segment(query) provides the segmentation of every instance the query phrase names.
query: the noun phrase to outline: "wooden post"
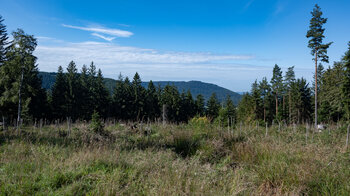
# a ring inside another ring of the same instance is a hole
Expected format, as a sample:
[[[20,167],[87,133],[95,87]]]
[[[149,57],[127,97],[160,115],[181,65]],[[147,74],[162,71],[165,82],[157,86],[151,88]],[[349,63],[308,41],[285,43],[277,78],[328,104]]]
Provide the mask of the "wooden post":
[[[43,119],[41,117],[39,125],[39,130],[41,134],[43,123]]]

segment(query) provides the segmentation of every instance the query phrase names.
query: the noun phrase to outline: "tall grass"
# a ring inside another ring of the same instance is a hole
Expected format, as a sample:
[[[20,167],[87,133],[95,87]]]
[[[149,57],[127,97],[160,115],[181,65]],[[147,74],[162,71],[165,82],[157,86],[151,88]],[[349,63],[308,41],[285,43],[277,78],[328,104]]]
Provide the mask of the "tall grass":
[[[278,126],[270,127],[266,136],[265,127],[242,126],[241,130],[222,128],[206,123],[197,124],[167,125],[150,124],[134,129],[129,126],[120,124],[106,126],[103,132],[93,132],[88,124],[72,124],[71,132],[67,132],[67,126],[45,126],[41,130],[30,127],[24,127],[21,135],[16,135],[12,130],[0,132],[0,195],[156,195],[347,195],[350,191],[350,152],[345,147],[346,127],[333,127],[321,133],[311,133],[306,139],[306,126],[290,127],[282,127],[278,132]]]

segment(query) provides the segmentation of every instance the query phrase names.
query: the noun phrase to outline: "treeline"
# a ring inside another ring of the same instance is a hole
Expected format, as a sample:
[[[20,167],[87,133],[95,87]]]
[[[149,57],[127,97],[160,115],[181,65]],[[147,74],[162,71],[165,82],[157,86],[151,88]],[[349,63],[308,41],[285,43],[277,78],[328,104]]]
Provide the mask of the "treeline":
[[[303,78],[295,79],[294,66],[288,68],[284,75],[278,65],[275,65],[272,78],[269,82],[266,77],[259,81],[254,82],[249,93],[243,95],[242,99],[237,108],[237,117],[239,121],[248,122],[252,122],[256,121],[265,122],[271,124],[273,120],[277,123],[282,121],[288,123],[312,123],[313,121],[315,103],[314,100],[314,90],[315,81],[312,86]],[[333,66],[326,69],[321,65],[318,66],[317,76],[318,102],[318,122],[326,123],[337,122],[343,120],[348,120],[350,92],[350,41],[349,48],[343,57],[340,62],[334,62]]]
[[[323,43],[324,35],[324,30],[323,25],[327,22],[327,18],[323,18],[321,8],[316,4],[311,14],[310,25],[306,35],[309,39],[308,46],[311,50],[311,54],[315,63],[315,77],[312,89],[304,78],[295,79],[294,67],[290,67],[283,77],[283,75],[280,67],[276,64],[273,70],[273,76],[269,83],[265,77],[260,82],[256,81],[253,84],[250,93],[244,95],[238,107],[238,120],[247,122],[258,121],[271,124],[274,121],[279,123],[282,121],[286,123],[315,123],[316,127],[318,122],[326,123],[335,122],[342,120],[349,120],[350,116],[350,41],[348,50],[339,62],[334,62],[334,65],[325,70],[322,63],[329,63],[328,60],[327,50],[333,42]]]
[[[88,67],[83,65],[79,73],[75,63],[71,61],[65,70],[59,65],[58,72],[54,85],[51,91],[46,91],[42,88],[41,79],[38,75],[37,60],[33,53],[37,45],[37,42],[33,35],[29,35],[20,29],[12,33],[13,39],[9,42],[6,27],[3,23],[3,19],[0,16],[0,110],[3,122],[10,123],[22,121],[27,122],[33,122],[41,119],[45,119],[52,122],[58,120],[63,121],[68,119],[73,121],[80,120],[90,120],[92,114],[96,111],[104,118],[112,118],[125,121],[156,121],[164,118],[170,122],[186,122],[191,118],[195,116],[207,116],[214,120],[219,114],[229,116],[232,120],[235,109],[231,99],[227,96],[226,107],[221,107],[215,94],[213,94],[206,105],[202,94],[193,99],[190,91],[184,92],[179,92],[175,86],[168,85],[163,88],[157,87],[150,81],[147,88],[141,87],[141,79],[138,73],[135,74],[132,81],[127,77],[120,75],[113,90],[112,94],[109,93],[103,81],[102,71],[95,66],[93,62]]]

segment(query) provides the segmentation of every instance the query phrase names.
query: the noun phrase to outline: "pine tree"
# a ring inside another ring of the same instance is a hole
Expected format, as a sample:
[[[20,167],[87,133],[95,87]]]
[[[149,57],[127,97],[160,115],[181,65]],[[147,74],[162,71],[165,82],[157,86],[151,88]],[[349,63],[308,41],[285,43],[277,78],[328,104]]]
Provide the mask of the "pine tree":
[[[290,67],[289,67],[287,72],[285,74],[285,78],[284,80],[286,89],[288,93],[288,112],[289,122],[291,122],[291,115],[292,111],[291,103],[292,99],[291,88],[292,85],[295,81],[295,77],[294,66]]]
[[[158,95],[157,90],[154,85],[152,81],[152,79],[148,84],[148,86],[146,92],[146,100],[145,111],[147,115],[147,119],[148,118],[151,120],[156,120],[154,119],[160,117],[160,108],[159,99]]]
[[[0,68],[3,65],[6,60],[6,56],[7,48],[9,43],[8,41],[8,37],[6,27],[3,23],[4,20],[0,14]]]
[[[253,122],[255,117],[254,110],[254,100],[252,96],[248,93],[244,93],[246,94],[243,94],[242,98],[237,107],[237,120],[241,122]]]
[[[78,76],[76,65],[74,61],[71,61],[68,66],[67,68],[67,72],[66,76],[67,80],[67,85],[68,91],[66,95],[67,104],[66,102],[67,110],[67,117],[71,117],[74,122],[79,116],[79,108],[80,106],[78,98],[79,98],[79,93],[81,88],[79,80],[79,74]]]
[[[78,88],[79,92],[77,95],[77,100],[79,103],[79,118],[81,118],[85,120],[89,120],[91,117],[93,110],[96,109],[92,99],[97,97],[92,94],[92,90],[95,86],[95,84],[92,84],[91,80],[94,81],[95,79],[93,76],[92,80],[88,74],[88,68],[84,65],[83,65],[79,79],[79,84],[80,88],[79,89]]]
[[[134,101],[132,103],[134,115],[133,113],[133,120],[142,120],[144,116],[145,98],[145,89],[141,85],[142,82],[140,77],[138,73],[136,72],[133,78],[132,84],[132,88],[133,94],[132,92],[133,100]]]
[[[261,92],[258,86],[257,80],[255,80],[255,81],[252,85],[251,93],[254,103],[253,107],[254,109],[254,114],[255,114],[254,118],[255,120],[259,120],[264,118],[263,103],[263,101],[261,97]]]
[[[278,119],[279,119],[279,114],[278,110],[279,104],[279,94],[282,90],[283,85],[282,72],[280,67],[276,64],[275,65],[273,69],[273,76],[271,80],[272,88],[272,90],[275,96],[275,118]]]
[[[63,120],[66,116],[67,112],[67,106],[66,108],[67,99],[66,101],[68,91],[67,86],[68,86],[65,75],[63,72],[63,68],[59,65],[58,71],[55,82],[52,88],[51,103],[54,118],[57,119]]]
[[[94,110],[101,114],[103,118],[104,117],[107,117],[108,107],[108,106],[110,103],[110,95],[104,83],[104,81],[101,69],[99,69],[97,74],[95,90],[95,93],[94,98],[95,96]]]
[[[162,91],[162,99],[161,103],[166,106],[167,115],[166,115],[168,120],[175,122],[181,121],[180,120],[180,115],[179,117],[180,111],[180,102],[181,100],[180,95],[176,87],[172,85],[166,85]]]
[[[205,102],[204,97],[200,94],[198,94],[195,101],[196,115],[203,116],[205,113]]]
[[[269,111],[269,97],[271,97],[271,87],[268,82],[265,76],[259,84],[259,88],[258,86],[262,99],[263,111],[263,118],[264,122],[267,122],[267,118]]]
[[[308,43],[308,46],[311,50],[311,54],[316,58],[312,59],[315,61],[315,93],[315,113],[314,111],[315,117],[315,131],[317,128],[317,107],[318,103],[317,98],[317,86],[318,88],[317,81],[318,81],[317,76],[318,67],[317,69],[318,58],[319,59],[323,62],[329,63],[328,62],[327,50],[332,43],[332,42],[325,44],[323,44],[323,40],[325,36],[323,35],[325,30],[322,26],[327,22],[327,18],[323,18],[322,15],[323,14],[320,7],[316,4],[312,12],[311,13],[312,17],[310,21],[309,29],[306,35],[306,37],[310,39]]]
[[[206,115],[213,120],[218,116],[220,108],[220,105],[215,93],[212,93],[212,94],[207,103],[207,106]]]

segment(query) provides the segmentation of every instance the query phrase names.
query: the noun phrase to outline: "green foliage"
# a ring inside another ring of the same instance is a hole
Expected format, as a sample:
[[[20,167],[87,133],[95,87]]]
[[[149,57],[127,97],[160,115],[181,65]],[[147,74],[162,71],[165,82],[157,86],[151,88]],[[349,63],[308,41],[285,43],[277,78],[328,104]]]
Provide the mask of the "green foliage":
[[[215,93],[213,93],[209,99],[207,103],[206,115],[213,120],[219,115],[220,106],[219,101],[218,101]]]
[[[13,39],[6,53],[6,57],[7,61],[0,67],[0,85],[2,89],[0,99],[0,107],[4,115],[8,117],[11,121],[17,113],[17,106],[19,98],[19,89],[21,85],[21,97],[22,101],[21,108],[23,112],[22,115],[26,120],[33,118],[42,118],[45,112],[46,100],[46,94],[41,87],[41,80],[38,76],[38,69],[36,63],[36,58],[33,54],[37,44],[36,39],[31,35],[27,35],[23,30],[19,29],[12,33]],[[40,104],[45,107],[40,107]],[[23,74],[23,80],[21,79]]]
[[[9,44],[8,40],[7,29],[6,31],[6,26],[3,24],[4,20],[0,14],[0,68],[3,65],[6,60],[7,46]]]
[[[322,26],[327,22],[327,18],[323,18],[322,15],[323,14],[320,7],[316,4],[312,12],[311,13],[312,17],[310,21],[309,29],[307,33],[306,37],[310,39],[308,43],[308,46],[311,50],[311,55],[314,56],[316,51],[317,51],[317,57],[323,62],[329,63],[328,62],[327,50],[332,43],[332,42],[325,44],[323,44],[323,40],[325,36],[323,35],[325,30]]]
[[[95,133],[100,133],[98,134],[104,133],[104,125],[98,112],[94,111],[94,112],[91,117],[90,129]]]
[[[217,123],[219,121],[221,126],[225,127],[229,126],[231,127],[235,125],[236,119],[236,109],[230,97],[228,96],[225,103],[224,107],[223,107],[219,110],[219,114],[216,120]]]
[[[349,121],[350,117],[350,43],[349,41],[348,47],[349,47],[343,58],[344,66],[345,70],[344,75],[344,81],[342,87],[342,95],[344,107],[347,115],[347,118]]]

